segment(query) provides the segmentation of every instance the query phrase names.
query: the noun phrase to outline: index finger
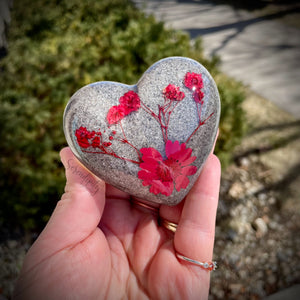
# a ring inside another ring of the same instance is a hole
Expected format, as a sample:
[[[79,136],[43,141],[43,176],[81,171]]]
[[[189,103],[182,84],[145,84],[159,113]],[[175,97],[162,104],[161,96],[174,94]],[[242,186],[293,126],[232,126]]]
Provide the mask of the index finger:
[[[195,260],[202,261],[210,261],[212,257],[214,240],[215,228],[216,212],[218,203],[220,182],[221,170],[219,159],[215,155],[211,154],[208,158],[206,163],[197,181],[186,198],[179,223],[174,238],[174,246],[177,252],[180,254]]]

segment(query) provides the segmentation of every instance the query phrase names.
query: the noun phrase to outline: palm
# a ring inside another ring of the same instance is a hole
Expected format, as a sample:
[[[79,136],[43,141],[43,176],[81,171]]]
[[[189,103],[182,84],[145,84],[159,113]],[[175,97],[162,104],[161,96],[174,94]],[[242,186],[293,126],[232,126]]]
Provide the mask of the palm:
[[[121,298],[123,294],[130,295],[132,299],[142,299],[142,296],[147,296],[153,299],[176,299],[178,296],[181,300],[188,297],[183,297],[194,283],[199,280],[196,274],[178,262],[174,254],[173,241],[173,234],[162,228],[157,225],[157,216],[142,212],[135,208],[128,201],[119,199],[111,199],[108,204],[100,226],[106,237],[106,242],[110,250],[111,264],[112,269],[107,271],[111,272],[112,279],[110,288],[110,292],[114,299],[119,298],[114,296],[117,295]],[[208,276],[207,272],[203,272],[204,285],[206,291],[208,286]],[[187,282],[184,281],[188,278]]]
[[[20,299],[38,299],[42,298],[51,299],[119,299],[123,298],[138,299],[207,299],[209,283],[209,273],[196,266],[181,262],[176,258],[174,249],[191,257],[205,255],[207,260],[211,259],[213,240],[213,230],[208,229],[197,239],[194,232],[205,220],[200,220],[200,225],[187,215],[191,208],[189,203],[175,207],[160,206],[159,214],[167,219],[180,224],[175,235],[164,228],[159,226],[156,215],[139,210],[130,203],[128,195],[109,186],[106,187],[106,201],[104,201],[104,182],[96,194],[88,193],[86,187],[78,183],[75,172],[67,171],[68,184],[66,191],[47,226],[27,255],[16,292]],[[216,203],[211,203],[211,206],[205,205],[203,210],[211,211],[213,220],[206,225],[211,227],[214,222]],[[203,249],[193,250],[198,244],[203,243],[206,238],[206,244]],[[69,207],[66,213],[66,206],[79,206],[76,211]],[[60,231],[60,223],[64,223],[65,227]],[[64,155],[70,157],[72,153],[68,152]],[[191,192],[197,193],[194,188]],[[64,213],[64,218],[59,217]],[[82,172],[88,172],[82,168]]]

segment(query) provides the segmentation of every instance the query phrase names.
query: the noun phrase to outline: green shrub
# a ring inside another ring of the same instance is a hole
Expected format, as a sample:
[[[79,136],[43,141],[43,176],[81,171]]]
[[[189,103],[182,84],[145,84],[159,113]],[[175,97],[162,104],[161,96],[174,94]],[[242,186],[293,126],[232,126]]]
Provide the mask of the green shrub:
[[[247,127],[245,117],[245,113],[243,110],[241,105],[245,97],[245,92],[244,88],[241,83],[235,81],[227,77],[223,74],[217,74],[215,77],[220,95],[221,99],[221,115],[219,128],[220,132],[216,146],[215,151],[221,161],[223,169],[227,167],[232,160],[233,156],[233,151],[236,145],[240,143],[242,137],[246,131]]]
[[[0,109],[1,167],[0,188],[1,192],[0,217],[1,222],[14,222],[28,229],[42,226],[49,216],[62,192],[65,181],[64,172],[59,159],[59,150],[66,145],[62,127],[62,117],[64,108],[71,95],[82,86],[95,81],[108,80],[118,81],[130,84],[134,83],[147,68],[156,61],[167,56],[187,56],[202,62],[216,78],[220,89],[223,110],[218,154],[222,157],[230,157],[230,153],[241,137],[242,131],[242,112],[240,106],[242,99],[241,86],[219,74],[217,67],[217,59],[209,61],[204,59],[200,39],[191,45],[189,37],[185,33],[165,28],[163,23],[157,21],[151,16],[147,17],[126,0],[111,0],[93,1],[71,0],[56,1],[46,0],[19,0],[14,2],[11,26],[9,32],[9,44],[8,55],[0,61]]]

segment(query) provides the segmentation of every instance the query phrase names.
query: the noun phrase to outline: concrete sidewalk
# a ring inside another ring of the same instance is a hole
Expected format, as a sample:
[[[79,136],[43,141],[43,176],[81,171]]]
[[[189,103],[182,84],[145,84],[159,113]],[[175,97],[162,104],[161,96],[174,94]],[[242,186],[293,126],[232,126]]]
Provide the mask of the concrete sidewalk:
[[[236,10],[226,5],[216,5],[209,1],[179,0],[175,1],[135,0],[134,2],[147,13],[152,13],[158,18],[173,28],[187,31],[192,38],[202,36],[205,54],[209,56],[216,54],[220,56],[222,62],[221,67],[222,71],[247,85],[255,92],[274,103],[279,107],[300,119],[300,29],[288,26],[277,20],[282,17],[296,11],[287,10],[267,15],[262,18],[243,10]]]

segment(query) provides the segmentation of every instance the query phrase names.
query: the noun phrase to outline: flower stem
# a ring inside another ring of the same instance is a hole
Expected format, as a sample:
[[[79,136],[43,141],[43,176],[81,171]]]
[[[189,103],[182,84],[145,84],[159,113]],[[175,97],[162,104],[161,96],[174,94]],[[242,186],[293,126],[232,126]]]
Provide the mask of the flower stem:
[[[153,117],[159,122],[158,116],[148,107],[141,101],[143,100],[140,100],[140,104],[141,103],[143,109]]]
[[[137,154],[139,161],[140,163],[142,160],[141,155],[138,149],[133,145],[126,139],[115,139],[123,143],[127,144],[134,149]]]
[[[163,106],[158,105],[159,112],[157,116],[149,107],[147,107],[141,100],[140,102],[141,104],[143,109],[153,117],[155,118],[155,119],[159,124],[161,128],[162,133],[164,142],[166,143],[168,138],[167,132],[168,130],[168,126],[163,124],[162,119],[162,117],[165,124],[167,123],[168,125],[168,121],[166,120],[165,113],[165,107],[169,106],[169,103],[165,103],[167,102],[165,101]]]
[[[201,121],[201,119],[199,119],[199,123],[195,130],[192,133],[186,141],[185,143],[188,143],[189,141],[192,137],[198,130],[201,126],[205,124],[206,122],[214,113],[212,113],[203,121]],[[201,107],[199,112],[200,112],[201,115]],[[198,111],[198,107],[197,105],[197,109]]]
[[[123,127],[121,123],[121,119],[118,123],[119,123],[121,130],[125,140],[127,141],[127,138],[124,131]]]
[[[99,154],[104,154],[109,155],[122,160],[132,162],[130,163],[140,164],[140,161],[137,161],[133,160],[123,157],[118,156],[118,155],[113,152],[109,152],[105,151],[106,152],[95,151],[81,150],[86,153]]]

